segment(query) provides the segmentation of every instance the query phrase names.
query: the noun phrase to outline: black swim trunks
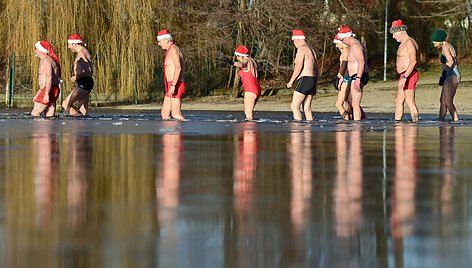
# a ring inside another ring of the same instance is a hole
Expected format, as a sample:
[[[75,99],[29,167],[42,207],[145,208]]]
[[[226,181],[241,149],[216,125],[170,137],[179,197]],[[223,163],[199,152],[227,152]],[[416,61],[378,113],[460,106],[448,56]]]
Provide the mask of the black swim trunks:
[[[316,93],[317,77],[303,76],[298,79],[298,83],[295,89],[295,91],[305,95],[315,95]]]
[[[344,76],[344,81],[342,82],[349,84],[347,85],[351,85],[352,81],[358,78],[356,73],[351,76],[347,75]],[[365,86],[368,82],[370,77],[369,78],[369,73],[365,72],[364,74],[363,72],[361,79],[360,77],[361,84]]]
[[[87,77],[80,78],[79,80],[76,80],[76,85],[77,87],[88,91],[89,92],[91,91],[94,85],[94,81],[92,77],[91,76],[87,76]]]

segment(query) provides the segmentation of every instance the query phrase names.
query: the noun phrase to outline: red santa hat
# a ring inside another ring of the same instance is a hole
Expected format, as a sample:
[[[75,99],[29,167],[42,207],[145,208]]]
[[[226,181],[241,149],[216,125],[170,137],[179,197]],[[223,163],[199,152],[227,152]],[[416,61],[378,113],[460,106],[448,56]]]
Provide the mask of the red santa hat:
[[[68,44],[81,44],[85,43],[85,42],[81,36],[77,34],[71,34],[73,35],[69,36],[68,40]]]
[[[401,21],[403,20],[396,20],[392,22],[392,25],[390,29],[390,33],[394,34],[392,33],[403,31],[407,31],[408,27]]]
[[[339,31],[337,35],[340,40],[350,37],[354,37],[355,35],[352,31],[349,26],[340,26],[339,29]]]
[[[292,38],[290,39],[295,40],[301,40],[305,39],[305,35],[303,31],[301,30],[293,30],[292,34]]]
[[[246,57],[248,56],[248,52],[249,52],[247,47],[243,46],[238,46],[236,49],[234,54],[237,56],[241,56]]]
[[[336,34],[333,40],[333,43],[338,44],[344,43],[340,40],[342,39],[339,39],[338,34]]]
[[[57,64],[60,69],[60,64],[59,59],[54,50],[52,46],[49,41],[45,40],[41,40],[35,43],[35,45],[36,49],[41,52],[47,54],[53,58],[53,59]],[[59,68],[59,72],[60,74],[60,70]]]
[[[168,39],[173,37],[172,36],[168,30],[164,29],[165,30],[160,30],[157,34],[157,40],[160,41],[164,39]]]

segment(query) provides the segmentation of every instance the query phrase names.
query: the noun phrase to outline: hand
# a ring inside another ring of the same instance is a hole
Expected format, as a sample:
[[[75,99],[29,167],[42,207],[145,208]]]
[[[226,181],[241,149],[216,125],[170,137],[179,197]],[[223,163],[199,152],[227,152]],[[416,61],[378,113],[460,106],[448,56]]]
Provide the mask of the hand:
[[[291,88],[293,84],[293,82],[291,81],[289,81],[286,86],[288,87],[286,88]]]
[[[357,80],[356,78],[352,84],[353,88],[358,91],[361,91],[361,83],[360,78],[357,78]]]
[[[405,86],[407,79],[403,77],[399,80],[398,84],[398,88],[399,90],[403,90]]]
[[[439,77],[439,82],[437,83],[441,86],[443,86],[447,75],[447,71],[445,70],[443,70],[443,71],[440,78]]]
[[[171,85],[171,87],[169,89],[169,95],[173,96],[175,93],[175,85]]]
[[[77,81],[76,80],[76,76],[73,76],[69,79],[73,82]]]
[[[43,98],[43,103],[49,103],[49,98],[48,94],[45,94]]]

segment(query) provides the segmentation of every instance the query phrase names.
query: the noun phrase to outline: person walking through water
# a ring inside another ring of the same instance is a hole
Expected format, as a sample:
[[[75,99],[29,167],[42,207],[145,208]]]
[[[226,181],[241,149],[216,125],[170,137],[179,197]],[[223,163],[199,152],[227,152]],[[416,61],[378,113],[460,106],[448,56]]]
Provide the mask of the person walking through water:
[[[439,120],[444,122],[448,110],[454,122],[459,120],[458,112],[453,102],[461,78],[461,74],[458,67],[457,53],[450,43],[446,42],[447,34],[444,30],[439,29],[434,31],[431,37],[434,47],[441,49],[440,61],[442,65],[442,75],[438,84],[442,87],[440,101]]]
[[[339,69],[335,80],[333,83],[333,85],[338,92],[338,94],[336,102],[336,106],[341,116],[345,120],[349,120],[350,118],[349,112],[351,108],[348,102],[349,91],[349,87],[346,83],[342,83],[345,74],[347,69],[347,59],[349,51],[349,46],[343,43],[339,38],[337,33],[333,41],[336,47],[340,50],[341,54],[339,59],[340,63]]]
[[[238,73],[241,78],[242,83],[244,92],[244,106],[245,120],[253,120],[253,111],[258,99],[261,94],[261,90],[258,78],[257,62],[253,58],[249,56],[248,52],[249,52],[248,48],[244,46],[238,46],[235,51],[235,55],[237,59],[237,63],[226,57],[223,58],[223,61],[239,69]]]
[[[313,121],[312,109],[311,106],[313,97],[316,93],[316,89],[319,73],[319,69],[316,55],[313,49],[309,46],[305,40],[305,33],[301,30],[293,30],[292,35],[292,39],[297,51],[295,58],[293,74],[287,84],[287,88],[291,88],[296,80],[298,81],[292,97],[291,107],[295,121],[302,121],[302,115],[300,109],[302,105],[306,120],[309,121]]]
[[[173,37],[168,30],[160,30],[157,34],[158,45],[166,51],[164,62],[164,79],[165,93],[163,105],[161,112],[162,119],[167,120],[174,119],[184,121],[185,119],[181,111],[181,99],[186,90],[186,86],[184,80],[184,65],[183,54],[181,50],[173,41]]]
[[[413,38],[408,35],[407,31],[408,27],[400,19],[392,22],[390,32],[395,40],[400,43],[397,51],[396,66],[397,72],[399,76],[397,91],[395,117],[395,121],[400,122],[402,119],[405,99],[410,111],[412,121],[416,123],[419,119],[419,112],[415,100],[415,93],[416,85],[419,79],[419,71],[416,69],[418,53],[418,44]]]
[[[88,111],[90,93],[94,85],[94,81],[92,77],[93,73],[93,68],[90,54],[86,47],[85,42],[81,36],[77,34],[72,34],[68,39],[68,47],[72,52],[77,54],[74,62],[73,71],[73,75],[70,80],[75,83],[74,89],[72,91],[64,100],[62,104],[63,109],[69,114],[73,116],[86,115]],[[76,109],[72,106],[77,103]]]
[[[341,26],[337,35],[340,40],[349,47],[349,50],[347,58],[347,74],[344,75],[343,83],[346,83],[349,88],[349,103],[351,104],[353,113],[353,120],[358,121],[365,118],[365,113],[364,116],[361,106],[361,102],[363,94],[363,88],[369,82],[369,77],[366,53],[363,45],[355,37],[355,35],[348,26]]]
[[[52,117],[55,115],[56,107],[56,102],[59,96],[60,91],[59,84],[61,80],[61,69],[58,57],[49,41],[45,40],[42,40],[35,43],[35,50],[36,56],[40,58],[40,61],[38,71],[38,84],[40,89],[34,97],[33,99],[34,103],[34,107],[31,113],[31,115],[36,117],[41,115],[44,111],[46,117]]]

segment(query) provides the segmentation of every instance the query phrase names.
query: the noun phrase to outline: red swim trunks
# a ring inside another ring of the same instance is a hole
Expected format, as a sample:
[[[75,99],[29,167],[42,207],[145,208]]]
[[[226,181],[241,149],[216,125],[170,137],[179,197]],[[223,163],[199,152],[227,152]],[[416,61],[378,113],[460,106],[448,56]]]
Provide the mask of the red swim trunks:
[[[404,90],[412,90],[416,89],[416,85],[419,79],[419,73],[415,68],[408,77],[405,83]],[[403,74],[404,73],[400,74],[400,79],[403,79]]]
[[[173,96],[169,95],[169,90],[172,84],[172,81],[168,81],[165,85],[165,97],[175,98],[179,98],[179,100],[186,91],[186,87],[185,82],[180,80],[181,81],[178,81],[176,86],[175,87],[175,92]]]
[[[45,88],[41,89],[39,94],[38,95],[34,100],[34,102],[36,102],[40,103],[44,105],[48,105],[50,103],[55,102],[56,102],[59,96],[60,90],[58,85],[53,85],[50,90],[49,93],[49,103],[45,103],[44,104],[43,100],[45,93]]]

